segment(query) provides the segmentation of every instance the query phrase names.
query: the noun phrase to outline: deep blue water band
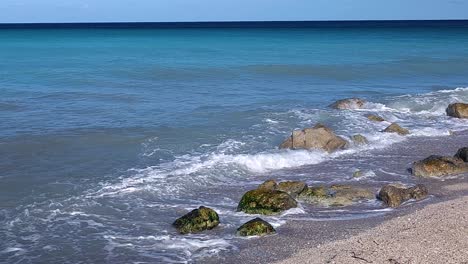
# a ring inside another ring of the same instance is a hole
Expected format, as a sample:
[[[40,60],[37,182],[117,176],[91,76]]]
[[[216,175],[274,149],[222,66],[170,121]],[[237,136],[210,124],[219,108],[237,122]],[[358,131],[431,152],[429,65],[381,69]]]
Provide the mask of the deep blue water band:
[[[221,22],[113,22],[91,23],[0,23],[0,29],[53,29],[94,28],[129,29],[152,28],[359,28],[374,27],[378,28],[393,27],[468,27],[468,20],[363,20],[361,21],[261,21]]]

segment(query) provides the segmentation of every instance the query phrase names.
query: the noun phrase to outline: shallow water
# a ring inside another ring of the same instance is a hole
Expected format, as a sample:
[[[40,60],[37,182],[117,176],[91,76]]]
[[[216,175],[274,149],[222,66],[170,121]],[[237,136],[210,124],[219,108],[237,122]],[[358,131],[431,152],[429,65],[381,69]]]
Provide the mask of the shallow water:
[[[445,107],[452,102],[468,100],[468,44],[468,28],[351,29],[291,29],[95,30],[0,30],[0,235],[0,260],[8,263],[145,262],[187,262],[225,250],[235,250],[237,238],[233,235],[235,228],[252,217],[234,211],[242,193],[269,178],[306,180],[310,184],[348,183],[368,186],[375,189],[387,181],[415,182],[403,169],[394,167],[396,155],[385,157],[386,150],[398,146],[399,158],[406,157],[409,165],[417,155],[404,148],[406,140],[425,145],[425,138],[447,136],[453,131],[461,133],[468,128],[467,121],[445,117]],[[325,123],[345,138],[360,133],[368,137],[370,145],[363,147],[353,146],[348,150],[329,155],[319,151],[296,151],[278,150],[277,145],[295,129],[313,125],[318,122]],[[372,201],[347,208],[315,208],[305,205],[284,215],[266,218],[276,226],[295,218],[315,220],[367,217],[387,212],[378,202]],[[170,225],[178,216],[200,205],[212,206],[222,215],[221,228],[197,235],[179,236]],[[358,95],[368,100],[364,110],[336,111],[326,107],[335,100]],[[378,132],[395,121],[413,131],[409,138]],[[377,123],[366,120],[366,113],[379,114],[390,122]],[[357,169],[362,170],[366,176],[358,181],[350,176]],[[372,156],[378,164],[367,163]]]

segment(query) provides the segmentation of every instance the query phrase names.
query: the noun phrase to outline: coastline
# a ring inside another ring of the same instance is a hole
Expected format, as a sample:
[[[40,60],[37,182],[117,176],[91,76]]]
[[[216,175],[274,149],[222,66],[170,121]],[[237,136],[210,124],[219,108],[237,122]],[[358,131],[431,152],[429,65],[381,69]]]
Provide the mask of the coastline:
[[[223,253],[216,257],[200,259],[196,263],[352,263],[441,263],[437,257],[445,263],[463,263],[468,260],[468,253],[455,250],[467,246],[468,240],[458,243],[460,233],[468,236],[468,178],[463,174],[459,176],[442,179],[426,179],[414,178],[415,183],[423,183],[428,187],[430,196],[423,201],[406,203],[385,213],[364,218],[346,219],[314,219],[310,220],[292,219],[277,229],[278,234],[260,238],[243,239],[236,245],[239,249]],[[396,165],[402,166],[400,173],[406,170],[405,165],[431,154],[448,154],[465,144],[468,135],[466,131],[461,131],[454,135],[447,137],[412,139],[411,143],[399,143],[388,151],[388,157],[393,157]],[[395,158],[397,153],[413,153],[399,158]],[[442,252],[458,252],[451,255],[436,255]],[[421,258],[410,259],[412,254]],[[424,149],[429,143],[433,148]],[[424,248],[417,245],[424,241]],[[450,229],[454,232],[442,233]],[[436,241],[443,241],[443,243],[431,243]],[[309,170],[314,168],[310,165]]]
[[[275,263],[281,264],[304,263],[426,263],[468,263],[468,238],[468,196],[464,196],[456,199],[430,205],[406,215],[396,217],[376,227],[350,238],[299,251],[291,257]],[[449,186],[447,187],[463,188],[463,192],[468,190],[468,183],[461,186]]]

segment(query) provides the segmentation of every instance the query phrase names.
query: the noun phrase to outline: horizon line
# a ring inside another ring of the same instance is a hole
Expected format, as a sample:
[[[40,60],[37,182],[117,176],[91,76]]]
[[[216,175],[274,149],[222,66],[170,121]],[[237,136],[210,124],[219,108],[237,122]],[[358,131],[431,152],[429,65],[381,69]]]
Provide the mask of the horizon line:
[[[232,21],[189,21],[157,22],[64,22],[0,22],[0,29],[56,28],[249,28],[276,27],[274,28],[289,27],[337,27],[382,26],[415,26],[434,27],[441,26],[464,27],[468,27],[468,19],[416,19],[412,20],[404,19],[389,20],[385,19],[379,19],[375,20],[274,20]]]

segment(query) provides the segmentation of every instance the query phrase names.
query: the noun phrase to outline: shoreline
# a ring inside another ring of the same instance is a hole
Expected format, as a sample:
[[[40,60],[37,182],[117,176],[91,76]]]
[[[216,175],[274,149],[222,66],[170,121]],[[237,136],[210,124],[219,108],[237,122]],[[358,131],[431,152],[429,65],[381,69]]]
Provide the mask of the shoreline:
[[[429,205],[421,209],[417,209],[409,214],[396,217],[358,235],[349,238],[328,243],[312,248],[301,250],[289,258],[275,263],[280,264],[305,263],[426,263],[468,263],[468,214],[468,194],[456,199]],[[468,184],[463,184],[464,191],[468,191]],[[451,185],[450,187],[461,187]]]
[[[419,217],[418,223],[425,223],[425,219],[418,215],[424,215],[438,213],[437,218],[452,214],[453,209],[450,204],[455,202],[457,206],[463,202],[468,203],[468,178],[466,174],[462,174],[456,177],[450,177],[443,179],[425,179],[408,175],[410,182],[425,184],[429,190],[429,197],[421,201],[404,203],[399,207],[384,213],[364,218],[344,219],[315,219],[311,220],[297,218],[289,220],[277,229],[278,233],[275,235],[257,238],[241,239],[236,242],[237,250],[223,252],[216,256],[199,259],[194,262],[199,263],[290,263],[433,263],[428,261],[422,262],[400,259],[398,255],[388,257],[398,262],[387,262],[379,260],[369,260],[370,262],[345,255],[335,254],[333,250],[340,244],[339,251],[348,252],[346,248],[352,248],[353,244],[359,244],[355,239],[366,235],[370,237],[381,236],[383,240],[382,245],[392,242],[388,233],[379,233],[383,226],[391,225],[395,227],[405,224],[405,219]],[[454,135],[447,137],[425,138],[426,143],[433,142],[431,149],[426,149],[426,144],[421,145],[417,138],[408,142],[402,142],[385,151],[389,155],[384,159],[378,158],[376,161],[388,163],[388,157],[393,157],[393,168],[400,168],[395,173],[402,174],[410,163],[431,154],[442,154],[447,155],[453,152],[456,148],[466,144],[467,131],[460,131]],[[461,208],[466,211],[464,216],[464,227],[468,229],[468,206]],[[450,225],[460,219],[450,217],[447,220]],[[426,229],[416,231],[425,234],[431,233],[425,224]],[[404,155],[396,159],[398,153],[412,153],[412,155]],[[375,250],[371,244],[364,244],[370,251]],[[306,170],[313,170],[315,165],[307,166]],[[438,210],[447,205],[451,208],[447,210]],[[393,253],[389,249],[383,253]],[[446,263],[464,263],[462,262],[452,262],[446,261]],[[402,243],[406,240],[400,239],[398,243]],[[415,239],[424,239],[414,235]],[[468,259],[467,255],[458,254]],[[321,261],[315,262],[311,260],[316,259]],[[366,254],[365,250],[358,251]],[[393,228],[396,232],[399,228]],[[374,255],[368,255],[370,259]],[[468,236],[468,230],[465,231]]]

